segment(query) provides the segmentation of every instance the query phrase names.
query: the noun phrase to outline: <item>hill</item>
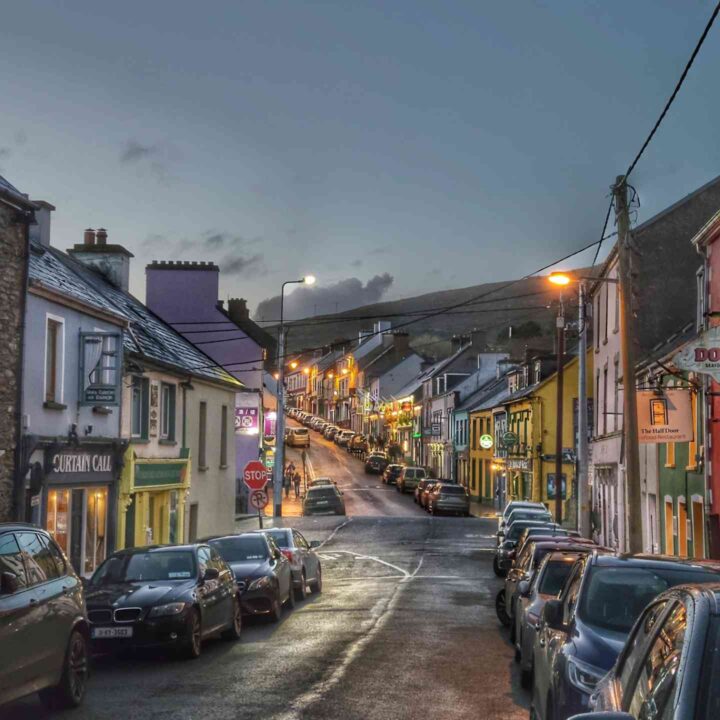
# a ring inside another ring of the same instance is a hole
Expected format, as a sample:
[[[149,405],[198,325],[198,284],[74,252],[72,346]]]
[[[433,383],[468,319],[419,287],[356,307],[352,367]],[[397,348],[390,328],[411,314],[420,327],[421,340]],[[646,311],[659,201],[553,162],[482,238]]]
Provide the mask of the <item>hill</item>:
[[[549,283],[546,275],[519,280],[506,288],[507,281],[483,284],[464,288],[428,293],[408,298],[371,304],[340,313],[306,318],[289,323],[288,349],[292,352],[333,343],[341,339],[356,339],[361,331],[372,330],[375,321],[389,322],[394,328],[408,332],[412,338],[411,343],[418,351],[431,356],[440,356],[447,354],[452,336],[467,334],[474,329],[485,330],[489,343],[495,347],[516,349],[526,344],[538,349],[551,349],[553,342],[559,290]],[[565,289],[564,294],[566,315],[571,319],[575,316],[577,303],[576,291]],[[463,306],[429,318],[423,316],[465,302]],[[587,274],[590,270],[580,269],[577,274]],[[511,325],[513,341],[508,343]]]

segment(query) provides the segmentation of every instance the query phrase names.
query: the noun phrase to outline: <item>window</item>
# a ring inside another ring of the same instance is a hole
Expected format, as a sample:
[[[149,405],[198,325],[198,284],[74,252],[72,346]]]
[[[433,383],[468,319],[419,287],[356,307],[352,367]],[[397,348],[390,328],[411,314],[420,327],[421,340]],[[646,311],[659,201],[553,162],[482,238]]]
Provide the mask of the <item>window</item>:
[[[697,426],[697,395],[695,392],[691,392],[691,411],[693,435],[693,440],[688,443],[688,457],[687,470],[695,470],[697,466]]]
[[[581,565],[578,565],[568,587],[563,603],[563,612],[564,622],[568,624],[573,615],[582,581],[583,574]]]
[[[671,707],[676,688],[676,678],[682,652],[687,624],[687,615],[685,607],[680,604],[671,611],[657,635],[641,665],[634,690],[627,704],[629,713],[638,718],[658,718],[665,717],[665,709]]]
[[[20,549],[13,533],[6,533],[0,536],[0,573],[12,573],[17,579],[20,588],[27,586],[26,575]]]
[[[220,448],[220,466],[224,468],[228,466],[227,448],[228,450],[228,407],[224,405],[221,408],[221,425]]]
[[[613,332],[615,333],[619,332],[619,313],[620,307],[619,303],[620,297],[620,289],[618,283],[613,283],[614,293],[615,306],[614,317],[614,323]]]
[[[675,442],[670,442],[665,444],[666,450],[665,467],[670,468],[675,467]]]
[[[603,434],[607,434],[607,419],[608,411],[607,407],[608,393],[608,369],[606,364],[603,370],[603,393],[602,397],[603,405]]]
[[[696,308],[697,313],[696,320],[696,328],[701,331],[704,327],[705,319],[705,292],[704,269],[701,267],[696,274],[696,291],[697,295]]]
[[[619,356],[616,354],[614,361],[614,374],[613,399],[614,405],[613,409],[614,413],[613,420],[613,428],[617,431],[620,427],[620,422],[619,391]]]
[[[198,551],[199,576],[203,577],[207,568],[211,566],[211,555],[209,547],[201,547]]]
[[[595,297],[593,304],[594,326],[595,346],[596,352],[599,351],[600,343],[600,300],[601,292],[599,291]]]
[[[36,585],[56,578],[60,576],[54,557],[39,535],[33,532],[23,532],[16,535],[24,559],[28,575],[28,586]]]
[[[133,438],[148,439],[149,401],[149,379],[140,377],[133,377],[131,390],[132,394],[131,403],[131,435]]]
[[[171,441],[175,440],[176,393],[176,386],[172,384],[161,383],[161,409],[160,438],[164,440]]]
[[[609,313],[609,295],[610,291],[609,287],[609,283],[603,283],[604,288],[605,302],[604,312],[603,335],[603,342],[606,343],[608,339]]]
[[[200,470],[204,470],[207,469],[207,404],[205,401],[201,401],[199,405],[199,411],[198,460],[198,465]]]
[[[596,385],[595,396],[596,400],[595,405],[595,421],[594,425],[597,430],[598,436],[600,432],[600,424],[599,420],[600,404],[599,400],[600,396],[600,372],[599,368],[596,372]]]
[[[65,561],[60,550],[54,542],[44,537],[41,537],[42,541],[46,546],[49,553],[54,563],[59,576],[65,576],[67,569]]]
[[[64,347],[64,323],[62,319],[48,317],[46,323],[45,368],[45,402],[61,404],[63,400],[63,383],[62,379]]]

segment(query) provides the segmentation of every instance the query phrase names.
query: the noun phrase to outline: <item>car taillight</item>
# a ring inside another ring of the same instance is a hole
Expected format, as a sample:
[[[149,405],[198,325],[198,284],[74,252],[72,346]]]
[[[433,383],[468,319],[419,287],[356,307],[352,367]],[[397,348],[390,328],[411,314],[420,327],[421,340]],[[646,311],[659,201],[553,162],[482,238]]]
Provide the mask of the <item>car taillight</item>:
[[[292,551],[288,549],[282,549],[281,551],[284,556],[291,562],[295,561],[294,560],[294,556]]]

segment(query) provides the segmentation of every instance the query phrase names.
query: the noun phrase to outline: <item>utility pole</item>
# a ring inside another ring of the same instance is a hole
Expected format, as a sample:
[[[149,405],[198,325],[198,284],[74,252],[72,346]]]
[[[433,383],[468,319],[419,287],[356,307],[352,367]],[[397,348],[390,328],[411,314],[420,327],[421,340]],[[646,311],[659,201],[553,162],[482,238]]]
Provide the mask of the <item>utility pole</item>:
[[[635,379],[635,345],[637,337],[635,317],[633,309],[633,279],[626,176],[618,176],[613,189],[618,235],[621,349],[623,376],[623,425],[625,456],[625,479],[627,487],[627,525],[628,549],[630,553],[639,553],[643,551],[643,518],[641,502],[637,409]]]
[[[274,517],[282,517],[282,498],[284,467],[284,431],[285,427],[284,396],[285,338],[286,333],[282,320],[279,330],[277,396],[276,427],[276,445],[275,464],[273,470],[273,487]]]
[[[580,279],[579,288],[579,307],[578,311],[579,337],[578,404],[578,425],[577,460],[577,527],[582,537],[589,537],[590,533],[588,470],[588,427],[586,365],[587,359],[587,333],[585,287],[585,281]]]
[[[555,484],[555,520],[558,524],[562,524],[562,489],[563,441],[563,386],[564,330],[565,323],[563,303],[561,295],[558,314],[556,319],[557,371],[556,431]]]

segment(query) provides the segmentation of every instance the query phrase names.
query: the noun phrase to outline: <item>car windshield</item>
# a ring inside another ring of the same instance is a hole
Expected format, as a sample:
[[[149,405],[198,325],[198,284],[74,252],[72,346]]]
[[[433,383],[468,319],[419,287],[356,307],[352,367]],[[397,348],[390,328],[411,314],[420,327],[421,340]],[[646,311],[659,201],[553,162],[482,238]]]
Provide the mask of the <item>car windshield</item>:
[[[507,532],[506,539],[513,540],[518,540],[523,531],[529,527],[529,521],[527,522],[520,521],[514,523],[509,527]]]
[[[534,519],[541,520],[546,518],[550,519],[552,517],[550,513],[545,510],[520,510],[512,513],[508,519],[508,525],[515,521],[523,519]]]
[[[338,496],[333,486],[327,486],[325,487],[315,487],[309,488],[307,495],[308,499],[323,499],[334,498]]]
[[[561,561],[556,561],[547,563],[540,581],[538,591],[540,594],[556,596],[562,589],[573,565],[571,562]]]
[[[127,582],[152,581],[187,580],[197,575],[195,560],[192,552],[186,551],[154,551],[130,553],[110,556],[98,569],[90,581],[90,585],[102,585]]]
[[[293,432],[298,435],[306,435],[308,434],[308,430],[304,428],[300,428],[302,429],[295,429],[291,432]]]
[[[267,545],[262,537],[254,536],[235,536],[213,540],[210,543],[228,563],[258,560],[264,560],[268,558],[268,552]]]
[[[593,568],[582,595],[578,615],[584,622],[607,630],[628,633],[637,618],[650,601],[669,588],[684,583],[697,583],[718,582],[720,578],[718,573],[687,568],[645,568],[629,567],[605,567]]]
[[[448,486],[441,486],[440,491],[440,495],[465,495],[465,490],[463,487],[450,485]]]
[[[291,546],[290,530],[278,529],[267,530],[266,534],[271,537],[280,548],[287,548]]]

